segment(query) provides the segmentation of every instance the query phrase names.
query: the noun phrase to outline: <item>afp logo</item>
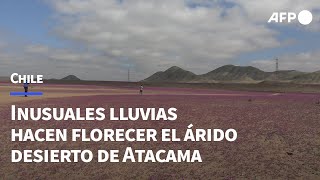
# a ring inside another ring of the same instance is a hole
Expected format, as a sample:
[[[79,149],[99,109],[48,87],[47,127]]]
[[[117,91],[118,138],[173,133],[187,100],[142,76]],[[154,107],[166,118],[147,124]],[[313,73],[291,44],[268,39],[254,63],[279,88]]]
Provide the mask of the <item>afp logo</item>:
[[[298,18],[299,23],[300,23],[303,25],[307,25],[311,23],[313,19],[313,16],[311,12],[307,10],[303,10],[297,15],[296,13],[292,12],[273,12],[273,13],[268,21],[268,23],[284,23],[282,22],[290,23]]]

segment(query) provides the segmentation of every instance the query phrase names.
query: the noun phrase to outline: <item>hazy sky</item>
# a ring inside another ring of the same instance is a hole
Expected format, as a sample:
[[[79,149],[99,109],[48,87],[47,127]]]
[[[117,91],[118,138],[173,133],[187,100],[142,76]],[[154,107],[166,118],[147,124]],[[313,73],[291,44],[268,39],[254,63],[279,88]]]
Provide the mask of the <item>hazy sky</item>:
[[[320,70],[320,5],[319,0],[266,0],[262,1],[252,0],[42,0],[1,0],[0,5],[0,75],[5,76],[15,72],[27,74],[44,74],[46,78],[61,78],[70,74],[76,75],[82,79],[109,80],[126,80],[128,66],[131,70],[131,78],[135,80],[141,80],[159,70],[164,70],[175,65],[199,74],[205,73],[225,64],[246,65],[252,65],[267,71],[273,71],[275,66],[273,58],[278,57],[280,61],[280,70],[294,69],[302,71],[315,71]],[[297,13],[305,9],[313,12],[313,21],[309,26],[304,26],[298,23],[267,24],[268,19],[274,11],[288,11]]]

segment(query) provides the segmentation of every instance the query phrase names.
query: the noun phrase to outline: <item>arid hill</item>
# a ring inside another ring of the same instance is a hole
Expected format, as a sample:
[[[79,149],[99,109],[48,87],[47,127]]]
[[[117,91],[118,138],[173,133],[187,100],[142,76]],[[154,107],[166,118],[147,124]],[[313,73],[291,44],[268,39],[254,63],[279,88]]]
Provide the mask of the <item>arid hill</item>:
[[[74,75],[69,75],[65,77],[60,80],[69,81],[78,81],[82,80],[80,79]]]
[[[192,81],[197,78],[197,75],[189,71],[187,71],[183,69],[176,66],[174,66],[170,68],[163,72],[162,71],[158,72],[157,72],[146,79],[143,81],[154,82],[187,82]]]
[[[177,82],[200,83],[224,82],[241,83],[257,83],[265,81],[280,82],[306,83],[316,84],[320,83],[320,71],[311,73],[307,73],[294,70],[286,70],[271,72],[266,72],[254,67],[250,66],[245,66],[225,65],[209,72],[204,74],[198,75],[186,70],[176,66],[174,66],[162,72],[162,71],[158,72],[147,78],[142,81],[147,82]]]

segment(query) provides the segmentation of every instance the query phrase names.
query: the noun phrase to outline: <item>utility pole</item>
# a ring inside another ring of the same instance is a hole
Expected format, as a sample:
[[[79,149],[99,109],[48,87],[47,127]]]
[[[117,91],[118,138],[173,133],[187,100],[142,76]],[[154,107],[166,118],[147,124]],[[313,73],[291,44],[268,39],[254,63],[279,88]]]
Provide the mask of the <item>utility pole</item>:
[[[130,66],[128,66],[128,82],[130,82]]]

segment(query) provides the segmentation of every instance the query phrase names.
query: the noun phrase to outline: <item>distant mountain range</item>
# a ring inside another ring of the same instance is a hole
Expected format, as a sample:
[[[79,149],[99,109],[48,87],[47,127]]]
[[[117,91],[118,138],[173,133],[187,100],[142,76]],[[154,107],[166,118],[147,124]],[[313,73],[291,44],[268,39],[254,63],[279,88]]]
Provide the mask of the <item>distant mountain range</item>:
[[[65,77],[60,80],[69,81],[78,81],[82,80],[77,77],[78,76],[73,75],[69,75]]]
[[[281,71],[271,72],[266,72],[254,67],[250,66],[242,66],[226,65],[216,69],[205,74],[197,75],[191,72],[176,66],[171,67],[165,71],[156,72],[156,73],[145,79],[142,81],[149,82],[184,82],[195,83],[218,82],[246,83],[258,83],[264,81],[269,81],[286,82],[316,84],[320,83],[320,71],[309,73],[292,70]]]
[[[77,77],[78,76],[73,75],[69,75],[65,77],[60,79],[47,79],[49,80],[53,81],[51,80],[56,81],[80,81],[82,80]]]
[[[198,75],[192,72],[188,71],[176,66],[174,66],[164,71],[160,71],[155,73],[146,79],[142,80],[142,82],[162,82],[185,83],[249,83],[272,82],[281,82],[301,84],[320,84],[320,71],[312,72],[310,73],[293,70],[284,70],[273,72],[266,72],[254,67],[250,66],[243,66],[225,65],[207,73]],[[82,81],[77,76],[73,75],[69,75],[61,79],[49,79],[47,80],[62,81]],[[0,77],[0,82],[9,82],[11,78],[7,77]]]

